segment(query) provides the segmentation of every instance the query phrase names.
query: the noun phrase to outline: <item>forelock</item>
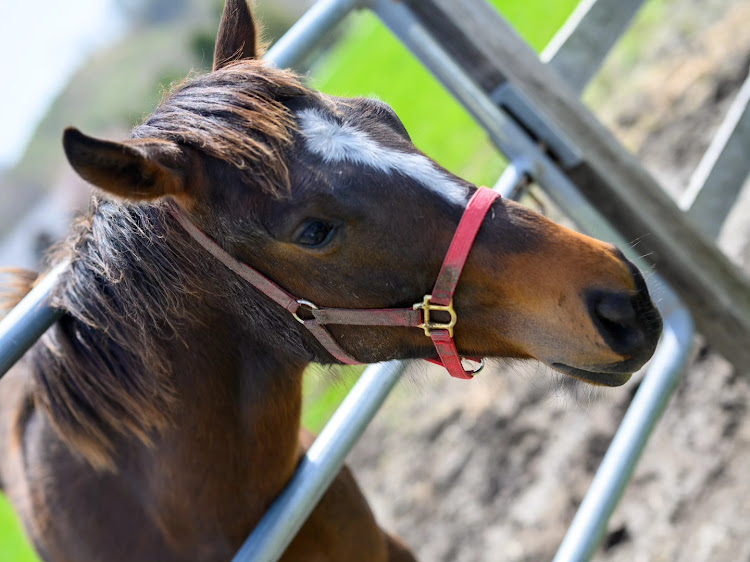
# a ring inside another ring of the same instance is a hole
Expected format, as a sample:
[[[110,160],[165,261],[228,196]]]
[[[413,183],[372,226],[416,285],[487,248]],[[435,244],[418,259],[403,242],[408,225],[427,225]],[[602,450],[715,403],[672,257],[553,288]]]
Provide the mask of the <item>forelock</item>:
[[[294,73],[267,66],[256,60],[244,60],[229,65],[215,72],[188,79],[168,93],[152,115],[133,131],[133,138],[154,138],[173,141],[197,150],[211,157],[227,163],[238,169],[246,182],[274,195],[287,194],[290,189],[289,173],[286,164],[285,151],[292,144],[296,121],[284,103],[297,97],[318,95],[305,87]]]

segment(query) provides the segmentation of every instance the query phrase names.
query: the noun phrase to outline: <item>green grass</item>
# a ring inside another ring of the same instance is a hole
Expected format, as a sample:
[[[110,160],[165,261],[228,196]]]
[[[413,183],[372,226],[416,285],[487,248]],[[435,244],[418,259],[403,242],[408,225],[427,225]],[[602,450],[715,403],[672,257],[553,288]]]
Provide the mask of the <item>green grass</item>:
[[[0,561],[15,562],[35,562],[37,558],[27,540],[13,511],[5,496],[0,494]]]
[[[451,171],[478,184],[493,184],[504,166],[504,160],[491,145],[484,133],[470,117],[370,13],[364,12],[356,16],[345,36],[316,67],[312,75],[312,84],[327,93],[345,96],[376,96],[392,105],[404,122],[416,145]],[[576,5],[578,0],[496,0],[492,2],[535,49],[541,50]],[[305,426],[316,432],[321,429],[362,372],[362,368],[343,368],[335,377],[319,372],[306,374],[303,420]],[[141,117],[132,100],[154,95],[152,88],[137,96],[128,80],[129,72],[121,72],[119,78],[106,82],[113,95],[100,97],[105,104],[86,108],[87,122],[94,129],[115,113],[122,120],[131,122]],[[36,560],[5,498],[0,495],[0,561],[28,562]],[[159,75],[157,79],[166,82],[174,78],[172,69],[182,64],[160,63],[150,60],[150,72]],[[57,131],[71,119],[71,111],[53,111],[43,125]],[[38,162],[44,147],[34,147],[23,161]],[[89,84],[80,79],[74,88],[107,87],[100,82]],[[155,53],[160,47],[165,35],[146,38],[154,43]],[[109,65],[122,66],[125,59],[105,61]],[[122,104],[112,101],[121,98]],[[57,123],[62,118],[67,122]]]
[[[354,385],[361,374],[364,370],[364,366],[337,367],[332,370],[318,365],[311,365],[305,373],[303,389],[303,415],[302,424],[308,429],[316,433],[320,432],[338,406]]]

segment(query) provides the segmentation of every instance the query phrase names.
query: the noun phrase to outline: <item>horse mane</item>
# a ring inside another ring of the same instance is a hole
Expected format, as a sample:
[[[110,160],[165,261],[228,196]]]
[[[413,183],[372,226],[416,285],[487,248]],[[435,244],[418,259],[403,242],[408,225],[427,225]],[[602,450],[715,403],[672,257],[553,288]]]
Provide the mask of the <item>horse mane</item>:
[[[94,196],[89,213],[77,221],[67,239],[55,248],[51,263],[71,261],[52,303],[67,312],[34,348],[35,402],[45,410],[60,436],[97,468],[115,470],[113,440],[117,435],[132,436],[149,445],[157,433],[169,426],[177,401],[167,349],[179,344],[181,328],[199,321],[193,317],[190,299],[197,295],[219,296],[240,310],[251,309],[254,316],[273,328],[261,331],[260,339],[282,338],[300,354],[310,355],[299,335],[279,326],[272,311],[232,273],[216,267],[168,214],[163,203],[141,204],[124,203]],[[236,62],[217,72],[194,78],[176,88],[132,135],[137,138],[149,137],[175,141],[231,165],[243,182],[277,198],[289,191],[289,179],[283,151],[291,142],[295,125],[283,99],[309,93],[291,73],[267,67],[255,61]]]
[[[155,112],[133,131],[133,138],[154,138],[173,141],[200,151],[209,156],[231,165],[238,170],[245,181],[272,195],[289,195],[290,183],[284,151],[292,142],[296,123],[283,101],[302,96],[315,96],[314,92],[305,88],[294,73],[264,65],[261,61],[252,59],[234,62],[212,73],[188,79],[168,93]]]
[[[18,268],[2,267],[0,270],[0,278],[5,279],[0,285],[0,320],[24,298],[29,293],[38,277],[36,272]]]
[[[154,432],[168,426],[175,399],[164,347],[190,318],[184,296],[199,290],[197,277],[187,274],[184,262],[196,264],[197,256],[190,260],[187,247],[177,248],[183,238],[166,236],[163,209],[153,205],[129,205],[93,198],[91,214],[74,224],[72,236],[55,249],[55,261],[67,258],[71,262],[51,303],[67,312],[43,337],[34,349],[34,373],[36,402],[46,411],[61,437],[99,468],[112,468],[113,434],[132,434],[148,445]]]

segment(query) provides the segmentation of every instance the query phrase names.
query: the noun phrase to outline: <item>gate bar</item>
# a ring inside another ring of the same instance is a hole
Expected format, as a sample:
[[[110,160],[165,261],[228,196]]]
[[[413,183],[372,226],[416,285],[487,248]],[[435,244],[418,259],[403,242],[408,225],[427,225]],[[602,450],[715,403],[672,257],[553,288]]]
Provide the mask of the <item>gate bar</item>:
[[[613,47],[627,29],[629,24],[645,0],[582,0],[571,15],[550,41],[541,53],[540,58],[546,65],[553,69],[572,90],[580,95],[599,69]]]
[[[664,328],[662,339],[637,392],[631,403],[563,540],[554,558],[554,562],[581,562],[590,560],[604,535],[610,518],[628,483],[653,429],[660,418],[689,358],[695,332],[690,314],[671,289],[662,285],[663,296],[659,307],[664,317]]]
[[[574,562],[590,560],[604,535],[610,518],[624,492],[651,433],[662,414],[689,357],[695,332],[693,322],[688,310],[671,289],[662,285],[662,297],[659,305],[664,321],[664,332],[656,353],[648,366],[648,370],[611,443],[584,498],[557,551],[553,562]],[[556,71],[560,77],[580,95],[595,74],[616,39],[621,35],[643,1],[622,2],[615,0],[589,0],[581,3],[572,16],[544,50],[540,58]]]
[[[47,273],[36,285],[0,322],[0,378],[4,375],[64,312],[49,306],[48,302],[59,282],[61,276],[68,267],[68,262],[58,265]]]
[[[750,161],[748,147],[750,143],[750,76],[748,76],[732,103],[728,112],[706,152],[690,178],[689,186],[680,200],[680,206],[693,219],[694,225],[714,239],[718,238],[723,223],[733,206],[750,172]]]
[[[318,43],[329,31],[343,20],[354,9],[363,7],[368,0],[318,0],[300,18],[269,50],[263,59],[271,62],[279,68],[288,68],[297,65]]]
[[[274,561],[279,559],[313,510],[343,465],[345,458],[405,371],[406,363],[402,361],[391,361],[368,367],[331,418],[305,455],[292,479],[277,498],[234,557],[232,562],[247,562]]]
[[[443,84],[486,131],[495,145],[507,156],[524,167],[526,172],[581,226],[596,224],[597,236],[615,241],[624,248],[630,246],[607,221],[602,220],[601,215],[580,193],[570,179],[562,173],[558,167],[538,144],[534,143],[516,121],[495,105],[489,97],[452,58],[425,28],[414,14],[403,3],[390,0],[374,0],[373,8],[380,18],[391,30],[419,59],[426,68]],[[580,204],[573,205],[567,204],[567,197],[575,198]],[[649,269],[650,265],[639,259],[643,269]],[[563,193],[567,196],[556,196]],[[607,236],[602,235],[606,230]]]
[[[596,74],[611,49],[628,27],[644,0],[582,0],[570,16],[541,53],[540,59],[557,73],[569,87],[580,96],[586,86]]]

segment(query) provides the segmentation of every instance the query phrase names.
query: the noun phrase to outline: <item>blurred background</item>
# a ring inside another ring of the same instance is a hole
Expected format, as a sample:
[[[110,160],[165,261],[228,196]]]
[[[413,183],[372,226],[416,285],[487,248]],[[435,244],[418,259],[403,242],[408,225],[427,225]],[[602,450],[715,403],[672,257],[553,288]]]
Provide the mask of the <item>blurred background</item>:
[[[603,400],[566,394],[561,400],[548,370],[523,365],[499,376],[492,372],[469,389],[441,374],[421,372],[397,391],[351,459],[381,520],[407,538],[427,560],[542,560],[550,557],[593,470],[632,393]],[[189,73],[209,71],[222,0],[42,0],[5,3],[0,21],[0,72],[4,78],[0,96],[0,265],[38,269],[46,247],[65,232],[73,214],[88,205],[89,189],[66,165],[60,141],[63,128],[72,124],[86,133],[119,140],[152,111],[168,87]],[[669,191],[680,193],[745,76],[750,59],[750,4],[745,0],[650,0],[584,96],[586,101],[629,149],[637,153]],[[506,163],[479,127],[369,12],[362,12],[349,17],[331,39],[298,70],[309,75],[309,84],[327,93],[345,96],[375,96],[394,106],[417,146],[451,171],[479,185],[493,185]],[[491,0],[534,49],[541,50],[575,8],[578,0]],[[607,559],[635,560],[637,552],[651,552],[657,542],[670,560],[712,559],[680,557],[679,522],[667,513],[664,526],[678,537],[669,547],[657,525],[651,530],[652,542],[634,542],[635,530],[649,531],[649,520],[666,507],[665,500],[629,523],[615,521],[616,540],[600,554]],[[327,375],[312,371],[306,383],[305,425],[318,432],[360,371],[345,371],[332,385]],[[312,3],[307,0],[256,1],[269,43],[279,37]],[[8,506],[0,500],[0,560],[35,560]],[[677,460],[673,473],[652,469],[642,494],[674,494],[683,505],[690,505],[691,490],[668,486],[694,460],[689,455]],[[696,360],[714,372],[716,396],[704,398],[705,408],[725,403],[732,387],[732,404],[743,403],[727,365],[705,353]],[[460,442],[468,443],[465,455],[453,460],[457,472],[466,462],[508,475],[508,482],[483,474],[462,476],[439,464],[440,448]],[[474,547],[449,529],[449,519],[467,520],[458,504],[485,520],[490,529]],[[583,451],[547,473],[543,465],[571,426]],[[746,264],[749,238],[731,234],[726,250],[741,264]],[[750,493],[743,487],[725,492],[743,507],[728,507],[728,513],[744,513],[750,522]],[[494,456],[481,462],[472,455],[476,438],[492,450],[517,451],[519,456]],[[719,408],[734,424],[745,428],[745,405]],[[429,501],[444,495],[443,480],[463,493],[440,508]],[[748,223],[746,211],[728,221],[735,232]],[[701,534],[686,518],[684,536]],[[540,193],[535,196],[551,215],[556,212]],[[750,550],[747,538],[726,548]],[[402,419],[423,419],[404,432]],[[448,425],[466,430],[465,438],[445,429]],[[512,514],[507,506],[518,501],[524,510]],[[728,450],[725,465],[742,461]],[[563,492],[550,492],[553,483],[562,484]],[[404,490],[392,488],[393,481],[403,481]],[[598,422],[598,429],[577,429]],[[717,451],[700,450],[716,459]]]

